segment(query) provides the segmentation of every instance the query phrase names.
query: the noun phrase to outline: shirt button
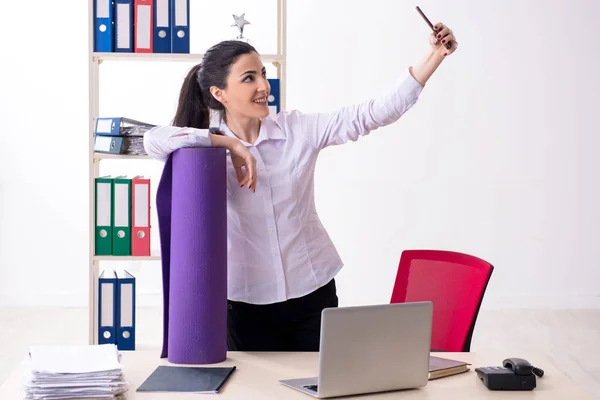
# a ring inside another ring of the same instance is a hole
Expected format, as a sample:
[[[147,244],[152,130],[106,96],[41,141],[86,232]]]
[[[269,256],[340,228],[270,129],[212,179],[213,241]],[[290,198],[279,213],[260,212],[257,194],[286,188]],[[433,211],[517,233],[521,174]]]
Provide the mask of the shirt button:
[[[264,172],[264,168],[259,168],[259,172]]]
[[[264,185],[265,190],[266,189],[269,189],[269,185]]]
[[[280,254],[277,252],[273,252],[274,257],[275,256],[278,256]]]

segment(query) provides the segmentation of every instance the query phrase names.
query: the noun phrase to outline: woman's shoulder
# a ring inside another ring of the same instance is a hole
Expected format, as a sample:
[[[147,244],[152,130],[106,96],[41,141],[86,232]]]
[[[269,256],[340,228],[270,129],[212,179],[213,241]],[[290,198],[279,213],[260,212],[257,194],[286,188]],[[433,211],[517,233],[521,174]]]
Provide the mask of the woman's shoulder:
[[[273,113],[263,119],[263,124],[264,122],[268,131],[275,134],[279,131],[286,136],[292,135],[296,132],[303,131],[303,120],[305,116],[301,111],[294,109],[291,110],[282,110],[277,113]]]
[[[297,118],[303,115],[303,114],[300,110],[294,109],[290,109],[292,110],[282,110],[276,113],[272,113],[268,116],[274,121],[283,120],[294,119],[292,118]]]
[[[293,109],[289,110],[283,110],[275,114],[276,113],[270,114],[267,118],[275,124],[279,126],[283,129],[293,129],[301,128],[306,121],[312,117],[310,114],[307,114],[297,109]]]

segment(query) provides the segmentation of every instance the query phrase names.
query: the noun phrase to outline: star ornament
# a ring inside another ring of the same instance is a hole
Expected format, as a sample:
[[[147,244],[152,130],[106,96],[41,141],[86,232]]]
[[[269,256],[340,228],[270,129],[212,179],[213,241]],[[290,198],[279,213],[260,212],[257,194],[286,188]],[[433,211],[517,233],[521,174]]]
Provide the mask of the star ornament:
[[[244,36],[243,35],[243,30],[245,25],[250,24],[250,22],[245,19],[245,13],[244,13],[240,16],[238,16],[234,14],[232,14],[234,19],[234,24],[230,26],[237,26],[240,32],[240,37]]]

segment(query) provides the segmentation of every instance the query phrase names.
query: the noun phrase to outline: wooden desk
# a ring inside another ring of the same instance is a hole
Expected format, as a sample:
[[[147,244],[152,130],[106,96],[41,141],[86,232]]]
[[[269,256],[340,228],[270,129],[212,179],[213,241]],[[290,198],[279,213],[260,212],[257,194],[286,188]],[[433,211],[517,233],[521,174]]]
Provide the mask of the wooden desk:
[[[316,376],[318,369],[318,353],[252,353],[230,352],[226,361],[217,365],[222,366],[238,366],[220,394],[212,395],[161,393],[139,393],[135,391],[158,365],[170,365],[167,360],[159,358],[160,350],[139,350],[134,352],[123,352],[122,362],[125,376],[130,385],[127,399],[134,400],[177,399],[197,399],[202,396],[218,399],[242,399],[246,400],[259,399],[302,399],[307,400],[313,397],[282,385],[277,381],[284,379]],[[431,353],[444,357],[472,362],[471,370],[463,374],[431,381],[423,388],[360,396],[352,396],[348,398],[397,399],[426,399],[430,400],[443,399],[555,399],[560,400],[571,398],[581,400],[593,398],[584,392],[572,381],[557,370],[546,358],[531,354],[511,355],[527,359],[545,371],[545,377],[537,379],[537,388],[532,391],[509,392],[505,391],[489,391],[477,378],[474,367],[499,365],[507,355],[466,353]],[[17,400],[24,398],[21,380],[22,373],[19,366],[0,388],[0,399]]]

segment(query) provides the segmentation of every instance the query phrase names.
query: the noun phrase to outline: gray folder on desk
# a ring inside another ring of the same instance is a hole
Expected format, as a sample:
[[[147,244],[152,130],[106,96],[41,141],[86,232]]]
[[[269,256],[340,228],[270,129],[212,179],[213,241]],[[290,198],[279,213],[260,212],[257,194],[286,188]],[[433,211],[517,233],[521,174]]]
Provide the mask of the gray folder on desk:
[[[164,366],[158,366],[155,370],[143,383],[137,390],[139,392],[176,392],[199,393],[218,393],[235,369],[237,367],[186,367]]]

